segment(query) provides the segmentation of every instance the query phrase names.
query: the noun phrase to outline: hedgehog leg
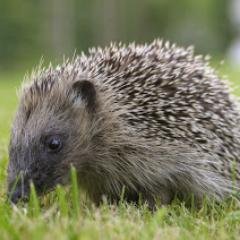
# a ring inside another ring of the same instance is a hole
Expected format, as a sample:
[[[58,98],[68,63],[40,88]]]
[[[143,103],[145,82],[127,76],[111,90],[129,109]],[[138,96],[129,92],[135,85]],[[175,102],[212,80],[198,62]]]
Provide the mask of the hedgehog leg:
[[[154,211],[159,207],[170,204],[171,203],[173,198],[166,192],[167,193],[162,194],[162,196],[158,197],[160,196],[156,197],[151,195],[145,196],[147,195],[143,196],[142,201],[143,203],[147,204],[148,207],[150,211]]]
[[[139,193],[131,194],[126,196],[126,201],[130,203],[134,203],[137,205],[146,204],[151,211],[155,211],[157,205],[161,206],[166,205],[171,203],[173,199],[173,195],[167,190],[163,191],[162,189],[161,194],[156,195],[152,195],[154,194],[143,192],[145,193]]]

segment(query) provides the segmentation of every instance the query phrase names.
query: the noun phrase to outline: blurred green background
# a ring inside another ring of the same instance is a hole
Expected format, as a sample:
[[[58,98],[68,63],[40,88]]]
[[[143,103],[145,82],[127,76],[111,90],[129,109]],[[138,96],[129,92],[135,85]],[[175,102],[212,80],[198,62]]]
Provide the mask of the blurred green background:
[[[102,46],[107,44],[111,41],[116,41],[129,42],[133,41],[140,42],[151,41],[155,38],[163,38],[184,46],[190,45],[194,45],[197,53],[209,54],[218,59],[228,59],[229,50],[238,37],[238,27],[234,11],[236,4],[240,0],[202,0],[198,1],[188,0],[75,0],[0,0],[0,72],[11,71],[14,69],[26,69],[30,70],[32,66],[37,65],[41,57],[45,58],[45,62],[52,61],[55,63],[61,59],[63,55],[71,57],[75,51],[78,53],[92,46]]]

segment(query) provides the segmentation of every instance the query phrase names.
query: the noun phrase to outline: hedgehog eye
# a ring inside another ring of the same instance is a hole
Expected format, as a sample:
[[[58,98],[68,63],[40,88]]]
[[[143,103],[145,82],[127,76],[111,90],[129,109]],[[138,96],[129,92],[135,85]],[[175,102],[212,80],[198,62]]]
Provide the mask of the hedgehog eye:
[[[62,148],[62,141],[60,137],[61,136],[55,135],[57,136],[48,136],[45,141],[45,145],[50,151],[55,153],[60,151]]]

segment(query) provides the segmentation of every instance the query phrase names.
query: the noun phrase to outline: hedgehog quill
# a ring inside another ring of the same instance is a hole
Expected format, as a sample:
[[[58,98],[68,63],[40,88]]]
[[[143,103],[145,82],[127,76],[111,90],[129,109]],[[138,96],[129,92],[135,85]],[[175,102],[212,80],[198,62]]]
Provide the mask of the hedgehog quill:
[[[104,48],[91,49],[87,55],[83,54],[54,68],[41,69],[30,76],[30,80],[25,83],[21,92],[20,101],[12,129],[9,151],[8,184],[11,200],[15,203],[29,195],[29,183],[32,181],[39,195],[54,188],[58,184],[69,184],[69,169],[72,164],[76,169],[80,186],[85,190],[94,203],[100,204],[104,195],[111,202],[119,201],[123,187],[126,201],[137,202],[140,196],[150,207],[154,207],[157,198],[164,204],[169,204],[176,195],[183,200],[192,194],[198,202],[206,196],[220,201],[239,189],[240,175],[240,119],[238,103],[230,94],[227,86],[209,65],[208,60],[195,55],[192,48],[183,48],[158,40],[149,44],[141,45],[131,44],[127,45],[112,44]],[[235,182],[232,177],[233,166],[235,166]],[[12,185],[19,179],[14,189]]]

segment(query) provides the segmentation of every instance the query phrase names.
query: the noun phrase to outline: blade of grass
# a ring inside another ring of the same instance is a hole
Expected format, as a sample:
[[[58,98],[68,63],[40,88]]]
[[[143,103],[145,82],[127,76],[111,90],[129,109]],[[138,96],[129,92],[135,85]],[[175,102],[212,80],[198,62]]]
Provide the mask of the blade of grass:
[[[78,216],[79,216],[80,209],[79,196],[79,191],[78,187],[77,174],[76,170],[72,165],[71,170],[71,193],[73,208],[73,215]]]
[[[40,206],[37,194],[36,195],[36,191],[33,183],[31,183],[30,186],[30,193],[29,208],[30,212],[33,217],[38,217],[40,214],[41,213]]]
[[[69,206],[67,202],[66,195],[66,193],[64,189],[59,185],[58,185],[56,190],[58,199],[59,209],[62,216],[67,216],[69,212]]]

